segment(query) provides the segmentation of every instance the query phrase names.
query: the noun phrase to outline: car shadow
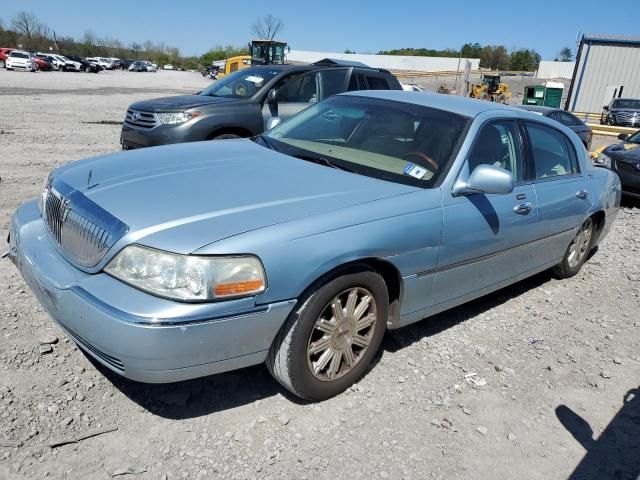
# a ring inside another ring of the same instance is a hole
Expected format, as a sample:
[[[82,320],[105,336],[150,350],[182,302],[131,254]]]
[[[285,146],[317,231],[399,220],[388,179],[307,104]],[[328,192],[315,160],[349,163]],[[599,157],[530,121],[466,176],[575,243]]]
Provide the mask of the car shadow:
[[[195,418],[245,405],[280,394],[292,402],[299,404],[306,403],[282,387],[273,379],[264,365],[260,365],[186,381],[164,384],[150,384],[133,381],[116,374],[85,353],[90,362],[124,395],[153,414],[165,418],[177,420]]]
[[[593,439],[593,431],[589,423],[564,404],[556,407],[556,416],[560,422],[587,451],[585,455],[570,476],[569,480],[591,480],[602,479],[637,480],[640,476],[640,387],[628,391],[622,400],[622,406],[602,433],[597,439]]]
[[[621,201],[621,207],[630,208],[640,208],[640,200],[639,198],[631,197],[627,195],[623,195]]]
[[[146,384],[127,379],[113,372],[89,356],[85,354],[94,366],[124,395],[153,414],[170,419],[185,419],[203,416],[259,401],[279,394],[296,404],[304,405],[306,402],[293,395],[281,386],[272,378],[264,365],[257,366],[196,379],[168,384]],[[470,319],[530,290],[537,288],[551,280],[551,274],[546,271],[481,298],[385,335],[382,346],[369,368],[367,374],[379,362],[384,352],[395,352],[427,337],[435,335],[455,325]]]

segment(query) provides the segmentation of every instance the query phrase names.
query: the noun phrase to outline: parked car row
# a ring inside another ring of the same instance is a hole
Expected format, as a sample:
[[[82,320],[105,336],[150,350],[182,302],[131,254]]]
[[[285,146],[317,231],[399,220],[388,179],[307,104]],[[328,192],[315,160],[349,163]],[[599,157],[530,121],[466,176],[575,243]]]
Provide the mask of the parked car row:
[[[85,59],[73,56],[66,57],[57,54],[10,49],[2,49],[3,56],[2,60],[4,67],[8,70],[49,71],[82,71],[98,73],[104,68],[92,59]]]
[[[118,69],[134,71],[156,72],[158,68],[157,64],[147,61],[120,60],[116,58],[94,57],[82,57],[70,55],[66,56],[49,52],[38,52],[7,48],[0,48],[0,67],[4,67],[9,70],[48,71],[54,70],[59,71],[81,71],[98,73],[103,70],[114,70]]]

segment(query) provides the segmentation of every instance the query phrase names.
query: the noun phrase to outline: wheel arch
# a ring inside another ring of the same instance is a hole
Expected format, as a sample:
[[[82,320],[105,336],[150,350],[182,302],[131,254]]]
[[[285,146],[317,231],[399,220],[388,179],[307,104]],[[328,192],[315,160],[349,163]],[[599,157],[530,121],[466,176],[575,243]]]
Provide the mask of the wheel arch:
[[[345,262],[335,266],[329,270],[316,277],[303,291],[298,298],[305,296],[310,290],[314,290],[325,283],[346,273],[356,271],[360,267],[368,267],[381,275],[385,283],[389,297],[389,317],[387,321],[387,325],[396,323],[400,315],[400,309],[404,292],[404,288],[402,278],[398,269],[392,263],[385,259],[374,257],[364,257]]]
[[[221,135],[230,134],[237,135],[243,138],[251,137],[255,134],[248,129],[244,127],[234,126],[226,126],[222,127],[219,127],[211,131],[207,136],[207,140],[211,140],[216,137]]]

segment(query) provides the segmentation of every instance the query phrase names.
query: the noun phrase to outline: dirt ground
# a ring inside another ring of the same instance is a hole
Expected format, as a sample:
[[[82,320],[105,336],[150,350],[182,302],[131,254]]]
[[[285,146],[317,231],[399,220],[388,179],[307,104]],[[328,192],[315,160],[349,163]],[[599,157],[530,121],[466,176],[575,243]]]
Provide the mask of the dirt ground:
[[[368,479],[552,479],[577,478],[636,478],[640,473],[640,315],[640,207],[627,202],[608,237],[576,278],[557,282],[546,272],[466,305],[387,335],[375,366],[360,382],[339,397],[315,405],[298,402],[275,383],[263,366],[171,385],[147,385],[128,381],[92,364],[44,313],[10,261],[0,260],[0,479],[175,479],[256,478],[301,479],[359,478]],[[10,216],[21,201],[37,196],[47,173],[56,165],[85,157],[119,150],[119,124],[129,103],[141,99],[196,91],[209,83],[198,74],[179,72],[137,73],[17,73],[0,70],[0,239],[6,239]],[[112,427],[115,431],[54,448],[48,445]],[[593,145],[612,141],[597,137]],[[39,342],[58,340],[49,346]]]

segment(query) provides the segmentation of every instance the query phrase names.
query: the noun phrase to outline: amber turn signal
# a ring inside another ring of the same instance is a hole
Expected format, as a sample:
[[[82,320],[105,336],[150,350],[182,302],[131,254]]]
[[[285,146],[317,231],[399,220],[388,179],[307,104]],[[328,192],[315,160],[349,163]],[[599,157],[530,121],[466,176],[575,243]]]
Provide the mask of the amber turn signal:
[[[245,294],[258,293],[262,292],[265,287],[264,281],[260,279],[252,280],[223,283],[214,285],[214,293],[216,298],[234,296]]]

